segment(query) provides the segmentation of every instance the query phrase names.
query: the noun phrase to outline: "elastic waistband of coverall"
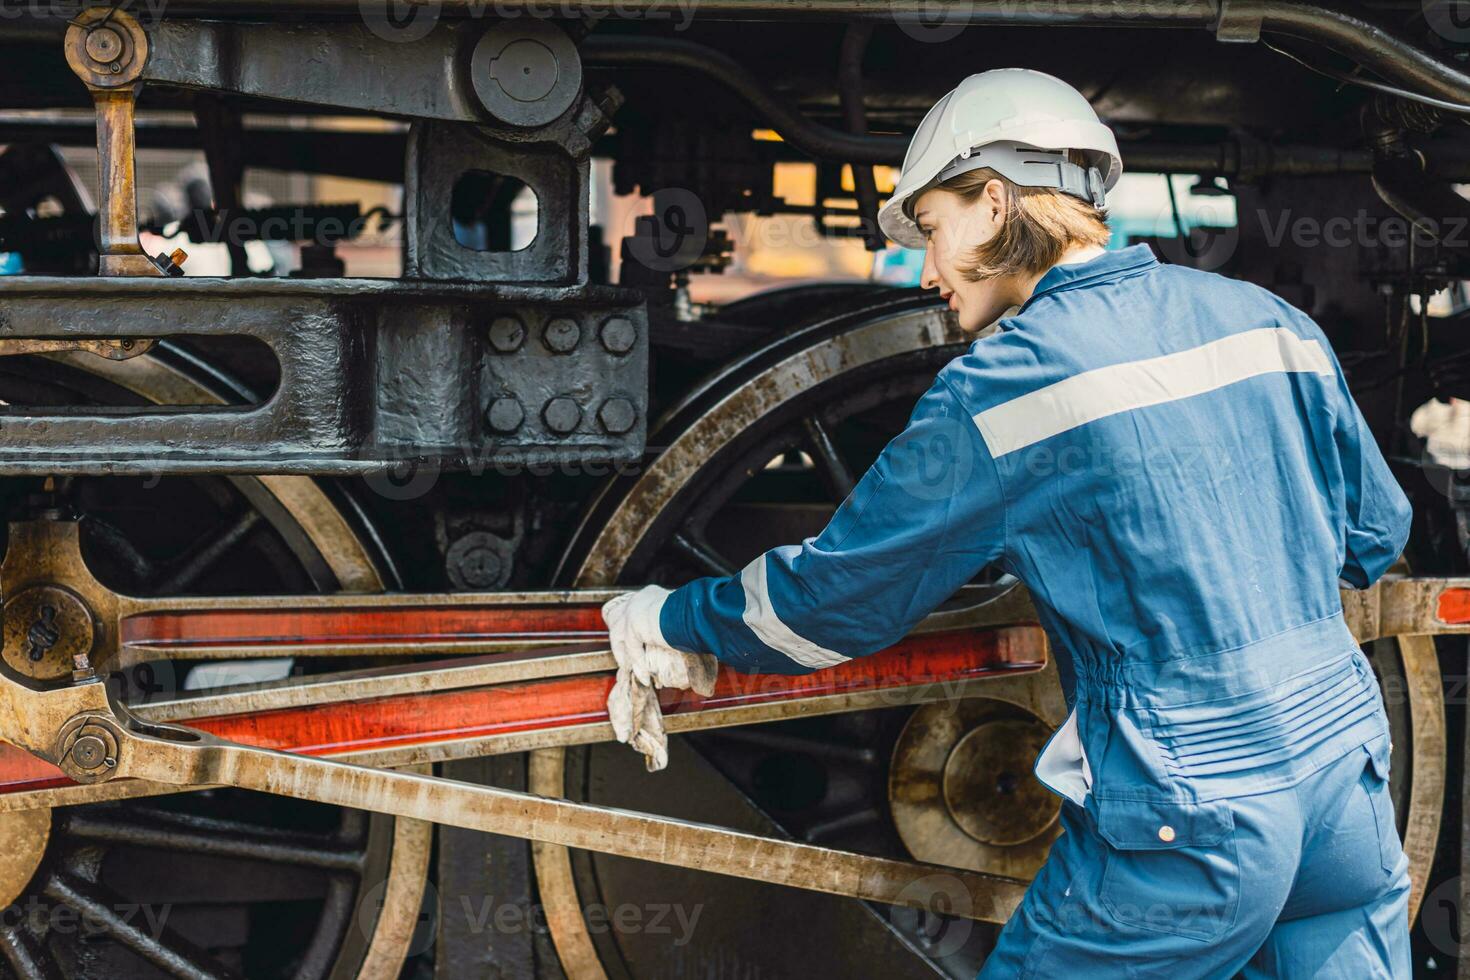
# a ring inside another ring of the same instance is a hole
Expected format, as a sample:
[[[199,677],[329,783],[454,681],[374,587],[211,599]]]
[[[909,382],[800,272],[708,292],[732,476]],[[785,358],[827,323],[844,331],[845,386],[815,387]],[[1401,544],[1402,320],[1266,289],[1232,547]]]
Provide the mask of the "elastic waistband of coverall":
[[[1228,795],[1290,784],[1385,730],[1386,720],[1370,665],[1339,613],[1238,647],[1171,661],[1120,664],[1107,685],[1079,677],[1077,692],[1089,756],[1104,752],[1104,744],[1114,746],[1107,758],[1134,757],[1140,766],[1125,765],[1118,773],[1133,772],[1126,781],[1158,781],[1161,790],[1185,780],[1199,796]],[[1097,787],[1105,795],[1111,787]]]
[[[1215,651],[1148,660],[1106,655],[1073,660],[1077,701],[1139,710],[1172,709],[1258,697],[1277,701],[1297,690],[1314,690],[1360,648],[1338,609],[1329,615],[1247,643]]]
[[[1234,648],[1173,660],[1120,663],[1103,684],[1094,677],[1078,678],[1078,704],[1083,747],[1094,769],[1095,792],[1104,796],[1193,796],[1199,800],[1287,786],[1386,731],[1388,725],[1373,670],[1339,613]]]

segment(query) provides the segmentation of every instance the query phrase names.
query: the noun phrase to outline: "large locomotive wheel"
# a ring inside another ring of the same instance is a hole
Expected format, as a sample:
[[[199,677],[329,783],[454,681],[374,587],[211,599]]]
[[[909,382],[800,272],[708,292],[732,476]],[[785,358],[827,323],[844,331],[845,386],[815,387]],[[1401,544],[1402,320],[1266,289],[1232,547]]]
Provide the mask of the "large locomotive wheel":
[[[431,828],[425,823],[235,791],[204,792],[0,815],[0,973],[20,978],[248,977],[389,978],[398,976],[413,936],[428,868]],[[77,478],[61,481],[57,503],[78,513],[88,567],[111,587],[134,594],[230,594],[244,592],[381,591],[392,571],[343,494],[331,495],[305,477]],[[0,398],[24,403],[75,402],[186,404],[236,400],[238,386],[182,349],[165,346],[154,354],[116,362],[82,354],[0,359]],[[169,692],[183,674],[164,662],[119,679],[134,697]],[[0,487],[11,509],[38,481],[11,480]]]
[[[857,477],[901,426],[938,369],[969,342],[933,300],[900,294],[876,297],[854,310],[789,332],[716,373],[668,410],[651,430],[650,445],[663,451],[642,473],[613,480],[594,505],[564,563],[561,578],[580,587],[657,582],[674,585],[698,575],[731,573],[762,550],[818,532]],[[1028,678],[998,679],[990,696],[964,702],[809,718],[672,739],[670,770],[647,775],[634,754],[620,744],[531,753],[531,790],[806,839],[829,846],[1025,876],[1034,873],[1056,833],[1054,797],[1039,788],[1030,772],[1035,750],[1065,711],[1051,671]],[[574,978],[681,975],[709,970],[792,976],[807,970],[872,976],[921,971],[971,977],[992,943],[993,930],[969,922],[929,919],[857,902],[539,845],[534,848],[537,879],[553,939],[568,975]],[[1410,642],[1378,644],[1373,656],[1382,675],[1405,677],[1404,697],[1387,699],[1401,758],[1394,787],[1419,895],[1433,852],[1443,794],[1443,718],[1435,660]],[[665,906],[700,918],[685,930],[651,928],[655,908]]]

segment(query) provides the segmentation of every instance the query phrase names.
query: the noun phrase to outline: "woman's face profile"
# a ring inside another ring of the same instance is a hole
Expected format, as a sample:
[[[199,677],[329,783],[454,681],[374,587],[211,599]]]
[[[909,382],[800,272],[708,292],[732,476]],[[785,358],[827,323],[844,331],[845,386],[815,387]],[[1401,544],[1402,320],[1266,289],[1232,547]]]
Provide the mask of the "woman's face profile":
[[[960,328],[969,333],[977,332],[1003,315],[1008,308],[1021,302],[1019,277],[1010,276],[978,281],[968,281],[960,271],[973,248],[993,238],[1003,224],[1006,205],[1004,184],[998,180],[990,180],[978,198],[966,204],[958,194],[941,188],[931,188],[916,198],[914,210],[915,220],[926,240],[925,257],[920,284],[925,289],[936,288],[956,313]]]

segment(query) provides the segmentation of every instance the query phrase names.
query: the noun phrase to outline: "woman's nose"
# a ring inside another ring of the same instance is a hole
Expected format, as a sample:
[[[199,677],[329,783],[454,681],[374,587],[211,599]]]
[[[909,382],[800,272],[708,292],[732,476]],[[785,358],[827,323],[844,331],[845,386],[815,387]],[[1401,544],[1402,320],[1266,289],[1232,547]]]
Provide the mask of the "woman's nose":
[[[926,289],[937,288],[938,284],[937,270],[932,259],[931,250],[926,247],[920,282],[921,287]]]

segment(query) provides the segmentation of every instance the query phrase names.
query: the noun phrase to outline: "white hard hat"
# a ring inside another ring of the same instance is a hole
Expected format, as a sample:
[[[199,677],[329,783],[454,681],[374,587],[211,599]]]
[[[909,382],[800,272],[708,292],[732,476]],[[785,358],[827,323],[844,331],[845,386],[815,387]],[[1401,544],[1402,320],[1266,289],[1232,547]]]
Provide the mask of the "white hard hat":
[[[1029,69],[1007,68],[972,74],[935,104],[920,123],[909,146],[895,190],[878,214],[880,228],[891,240],[914,249],[926,244],[910,213],[913,202],[925,189],[966,171],[987,165],[1018,185],[1054,187],[1101,207],[1123,170],[1115,135],[1102,123],[1084,96],[1069,84],[1049,74]],[[1067,161],[1066,150],[1083,151],[1090,165],[1083,168]]]

